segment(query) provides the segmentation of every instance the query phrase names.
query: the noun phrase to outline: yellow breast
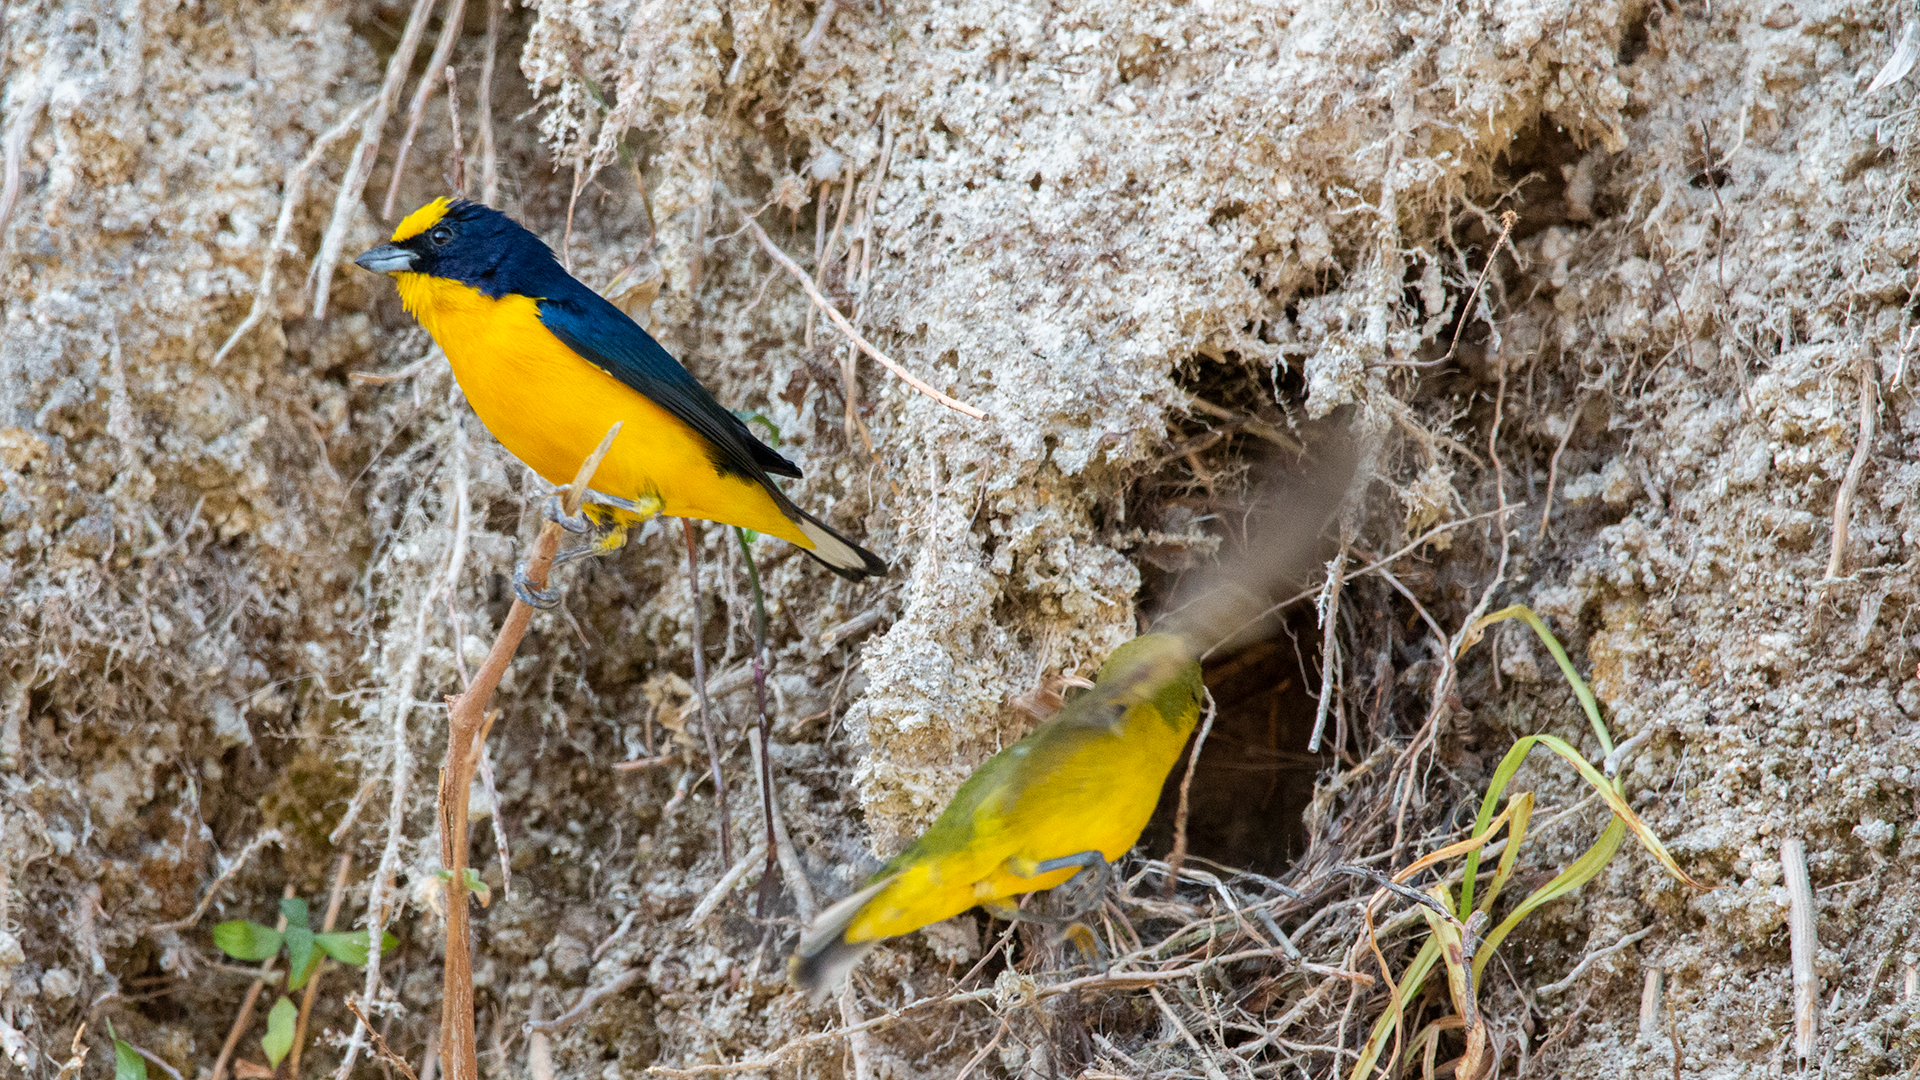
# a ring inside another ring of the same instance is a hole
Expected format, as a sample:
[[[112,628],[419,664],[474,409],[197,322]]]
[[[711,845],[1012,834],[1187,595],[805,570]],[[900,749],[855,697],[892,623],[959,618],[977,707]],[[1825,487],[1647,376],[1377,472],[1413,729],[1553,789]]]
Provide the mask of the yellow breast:
[[[494,299],[463,283],[421,274],[395,274],[403,305],[440,344],[471,407],[491,432],[513,454],[551,483],[566,484],[616,421],[625,425],[592,481],[594,489],[628,499],[659,498],[663,514],[731,523],[812,547],[758,481],[722,472],[715,464],[712,445],[675,415],[571,350],[540,322],[537,300],[514,294]]]

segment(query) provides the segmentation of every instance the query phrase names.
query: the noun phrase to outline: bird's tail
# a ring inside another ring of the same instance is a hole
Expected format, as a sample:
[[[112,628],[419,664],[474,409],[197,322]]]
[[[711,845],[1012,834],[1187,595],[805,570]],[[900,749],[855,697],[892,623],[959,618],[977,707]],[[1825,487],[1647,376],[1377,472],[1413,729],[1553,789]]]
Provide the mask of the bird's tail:
[[[851,581],[860,581],[870,576],[885,575],[888,569],[887,564],[876,556],[817,519],[794,506],[789,510],[798,529],[814,546],[803,550],[836,574]]]
[[[848,942],[844,932],[866,903],[894,880],[890,874],[840,901],[819,914],[803,934],[789,962],[789,978],[792,984],[809,994],[814,1004],[818,1005],[833,991],[839,987],[864,955],[878,944],[878,940]]]

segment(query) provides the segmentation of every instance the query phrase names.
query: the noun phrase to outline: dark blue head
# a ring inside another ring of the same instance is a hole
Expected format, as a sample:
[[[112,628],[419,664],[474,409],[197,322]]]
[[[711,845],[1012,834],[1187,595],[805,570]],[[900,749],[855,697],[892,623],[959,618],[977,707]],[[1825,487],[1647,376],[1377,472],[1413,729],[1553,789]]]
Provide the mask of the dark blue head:
[[[354,261],[371,272],[412,273],[462,282],[493,298],[511,294],[545,297],[567,276],[549,248],[537,237],[499,211],[478,203],[441,197],[408,215],[394,232],[392,241],[370,250]]]

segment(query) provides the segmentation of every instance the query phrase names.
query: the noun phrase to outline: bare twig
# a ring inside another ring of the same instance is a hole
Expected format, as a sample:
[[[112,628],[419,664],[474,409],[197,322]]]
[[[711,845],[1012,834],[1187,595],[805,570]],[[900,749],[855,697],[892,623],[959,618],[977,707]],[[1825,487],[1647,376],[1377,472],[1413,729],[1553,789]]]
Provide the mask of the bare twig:
[[[768,641],[768,623],[764,595],[757,567],[745,531],[736,526],[732,530],[739,545],[748,576],[754,608],[754,628],[752,670],[755,688],[757,727],[750,730],[756,780],[760,790],[765,835],[762,844],[767,861],[756,916],[763,919],[768,917],[767,905],[771,896],[768,886],[777,865],[778,849],[775,826],[770,740],[771,720],[767,697],[767,680],[771,663]]]
[[[382,856],[370,882],[367,910],[368,956],[361,993],[362,1000],[377,1000],[387,912],[387,891],[398,870],[412,777],[413,754],[410,747],[408,719],[415,706],[415,696],[427,633],[427,625],[437,594],[432,590],[419,598],[407,654],[400,665],[399,678],[389,699],[388,734],[392,757],[389,802]],[[356,1022],[333,1080],[347,1080],[370,1029]],[[353,808],[334,832],[335,843],[352,822]]]
[[[363,209],[361,198],[373,168],[383,130],[394,102],[410,70],[434,0],[416,0],[394,54],[390,58],[374,108],[361,127],[361,134],[337,193],[333,211],[311,271],[314,290],[311,313],[316,319],[325,316],[332,275],[357,214]]]
[[[383,1036],[374,1029],[360,1005],[353,997],[349,996],[345,1000],[346,1007],[370,1033],[375,1056],[398,1070],[406,1080],[416,1080],[414,1071],[406,1061],[391,1050]]]
[[[438,795],[442,850],[449,874],[441,1031],[442,1055],[448,1080],[478,1080],[477,1047],[474,1026],[474,994],[466,872],[469,842],[468,811],[471,783],[483,752],[493,695],[528,629],[534,608],[516,598],[486,659],[465,691],[449,700],[449,738]],[[534,589],[544,588],[563,531],[557,522],[547,520],[541,528],[528,561],[527,578]],[[566,514],[577,514],[593,475],[623,425],[616,423],[581,467],[563,499]]]
[[[915,1014],[936,1008],[994,1001],[996,991],[990,987],[963,993],[953,993],[912,1002],[878,1016],[836,1029],[797,1037],[759,1058],[732,1064],[710,1064],[680,1068],[652,1065],[647,1071],[649,1075],[683,1078],[772,1070],[796,1054],[813,1047],[887,1027]],[[1151,972],[1105,971],[1038,988],[1032,998],[1037,1003],[1060,995],[1119,990],[1135,990],[1187,980],[1224,966],[1260,959],[1285,961],[1285,953],[1279,948],[1264,948],[1223,954],[1180,967]],[[1332,977],[1323,986],[1345,981],[1360,988],[1373,986],[1376,980],[1361,973],[1315,965],[1305,969]]]
[[[689,569],[689,577],[693,606],[691,630],[695,689],[699,707],[700,720],[716,795],[722,865],[731,866],[733,862],[728,807],[728,792],[721,765],[716,726],[711,713],[708,692],[703,636],[704,621],[701,609],[698,548],[692,520],[683,518],[682,522]]]
[[[465,163],[465,152],[459,112],[459,97],[457,76],[454,69],[450,66],[443,69],[447,88],[449,119],[451,131],[450,161],[448,171],[451,188],[463,198],[470,194]]]
[[[948,407],[975,419],[988,419],[987,414],[939,391],[910,373],[861,337],[844,316],[828,302],[805,273],[775,245],[754,219],[743,210],[740,214],[747,228],[773,260],[787,270],[802,286],[811,300],[858,347],[914,389]]]
[[[288,1060],[287,1076],[294,1077],[300,1076],[299,1067],[313,1005],[322,976],[332,962],[324,958],[308,980],[298,1011],[294,1039]],[[347,877],[352,861],[351,853],[343,852],[337,861],[328,902],[323,918],[321,933],[333,931],[343,900]]]
[[[1210,1080],[1226,1080],[1226,1076],[1212,1059],[1212,1055],[1204,1048],[1168,1004],[1156,987],[1148,987],[1149,995],[1175,1030],[1196,1054]]]
[[[689,915],[686,924],[689,929],[697,928],[718,908],[732,888],[754,869],[754,865],[770,854],[771,846],[764,842],[756,842],[749,852],[733,863],[700,900]]]
[[[1539,988],[1535,993],[1541,997],[1555,996],[1571,988],[1592,965],[1630,947],[1651,934],[1656,927],[1652,925],[1624,936],[1612,945],[1587,954],[1564,979]]]
[[[353,109],[334,127],[320,135],[315,141],[306,158],[288,174],[283,184],[282,202],[272,239],[263,253],[261,274],[249,312],[214,356],[211,365],[217,367],[245,334],[264,321],[272,305],[277,282],[277,263],[287,244],[294,218],[303,199],[308,176],[331,145],[346,135],[374,104],[374,99],[369,99]]]
[[[978,1050],[965,1064],[960,1072],[955,1076],[953,1080],[966,1080],[983,1059],[995,1049],[1010,1029],[1010,1020],[1003,1018],[999,1027],[992,1039]]]
[[[239,1042],[250,1024],[254,1009],[269,980],[275,977],[276,956],[267,959],[261,964],[258,975],[247,991],[228,1033],[210,1076],[210,1080],[222,1080]],[[283,912],[276,921],[274,929],[284,931],[287,922]],[[288,884],[283,893],[284,897],[294,896],[293,884]]]
[[[1836,496],[1833,510],[1831,551],[1823,585],[1842,575],[1850,527],[1850,507],[1865,469],[1871,459],[1872,445],[1876,435],[1878,404],[1878,390],[1874,361],[1864,353],[1859,363],[1860,405],[1857,437],[1852,457]]]
[[[498,163],[492,113],[492,89],[501,28],[502,15],[505,5],[501,0],[483,0],[487,6],[487,26],[478,103],[477,107],[481,150],[481,198],[483,203],[493,206],[497,198],[499,185]]]
[[[872,1074],[869,1062],[871,1041],[868,1032],[862,1027],[853,980],[848,980],[844,986],[839,1001],[839,1008],[848,1033],[848,1048],[853,1066],[853,1080],[871,1080]]]
[[[1812,1060],[1818,1048],[1818,1002],[1819,985],[1815,964],[1818,943],[1815,924],[1814,897],[1807,868],[1805,842],[1797,836],[1782,841],[1781,855],[1783,879],[1789,902],[1790,955],[1794,996],[1794,1051],[1800,1063]]]
[[[816,49],[828,30],[837,10],[838,0],[822,0],[817,12],[815,21],[800,43],[799,52],[804,57],[808,56]]]
[[[5,134],[4,188],[0,188],[0,238],[4,238],[4,231],[15,207],[21,187],[22,163],[26,147],[51,90],[51,80],[42,79],[37,87],[26,94]]]
[[[426,107],[436,89],[437,73],[445,69],[460,35],[464,19],[465,0],[448,0],[448,7],[443,14],[443,24],[432,53],[409,106],[407,126],[398,147],[389,188],[382,206],[381,217],[387,220],[392,220],[399,187],[404,177],[407,158],[424,117]]]
[[[1190,790],[1201,754],[1216,716],[1216,703],[1210,691],[1203,688],[1204,714],[1193,743],[1186,770],[1180,783],[1174,830],[1174,843],[1166,861],[1168,868],[1165,892],[1171,897],[1177,885],[1179,872],[1187,851],[1187,827],[1190,804]]]
[[[257,851],[268,844],[278,844],[284,841],[279,829],[268,829],[255,836],[228,864],[216,877],[192,912],[184,918],[150,926],[146,931],[148,935],[186,929],[196,925],[232,876],[239,872]]]
[[[1559,464],[1562,456],[1578,427],[1589,396],[1584,390],[1577,397],[1568,419],[1567,426],[1550,458],[1539,530],[1537,536],[1543,543],[1549,534],[1551,512]]]
[[[555,1075],[550,1036],[542,1030],[528,1033],[527,1063],[531,1080],[555,1080]],[[541,996],[537,991],[533,996],[529,1014],[529,1023],[539,1023],[542,1005]]]
[[[1330,712],[1341,664],[1339,630],[1339,602],[1346,576],[1344,572],[1348,557],[1348,538],[1343,528],[1341,548],[1326,565],[1326,577],[1316,606],[1321,635],[1322,664],[1315,719],[1308,746],[1308,753],[1318,753],[1324,736],[1326,721]]]
[[[140,1056],[159,1068],[173,1080],[183,1080],[181,1073],[170,1064],[154,1053],[136,1044],[128,1043],[126,1045]]]
[[[645,968],[633,968],[610,982],[583,992],[580,998],[572,1008],[550,1020],[531,1020],[523,1026],[523,1031],[529,1034],[537,1033],[554,1034],[565,1030],[586,1017],[601,1000],[621,992],[634,984],[645,974]]]

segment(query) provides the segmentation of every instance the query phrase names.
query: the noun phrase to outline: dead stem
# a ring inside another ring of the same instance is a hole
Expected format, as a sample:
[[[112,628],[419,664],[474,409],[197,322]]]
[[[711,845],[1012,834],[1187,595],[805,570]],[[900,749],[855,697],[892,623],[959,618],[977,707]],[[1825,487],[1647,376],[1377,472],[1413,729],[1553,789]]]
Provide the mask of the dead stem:
[[[1782,842],[1781,853],[1784,886],[1789,903],[1790,954],[1793,987],[1794,1053],[1802,1065],[1812,1060],[1818,1048],[1819,977],[1814,966],[1819,946],[1815,922],[1815,902],[1808,872],[1804,839],[1789,837]]]
[[[471,686],[448,701],[449,738],[438,795],[442,850],[446,862],[448,893],[441,1030],[442,1055],[448,1080],[479,1080],[476,1043],[467,875],[469,794],[490,724],[490,701],[529,627],[534,608],[516,598],[486,659],[477,672]],[[551,519],[543,524],[528,561],[527,578],[534,589],[544,588],[560,542],[562,527]],[[563,499],[564,509],[569,517],[577,513],[594,473],[623,425],[616,423],[581,467]]]
[[[1548,475],[1546,483],[1539,529],[1537,535],[1537,541],[1543,545],[1549,534],[1553,497],[1561,458],[1577,428],[1589,397],[1588,392],[1583,391],[1577,397],[1568,419],[1567,426],[1550,458]]]
[[[447,88],[451,143],[448,170],[449,186],[463,198],[470,194],[465,164],[465,152],[459,112],[459,97],[457,77],[454,69],[450,65],[443,70]]]
[[[373,1028],[365,1013],[357,1001],[349,995],[344,1001],[347,1008],[356,1018],[359,1023],[369,1031],[375,1055],[379,1060],[399,1070],[405,1080],[416,1080],[415,1073],[406,1061],[391,1050],[383,1036]]]
[[[247,991],[209,1077],[213,1080],[222,1080],[239,1042],[249,1026],[254,1009],[268,982],[275,977],[276,956],[267,959],[261,964],[258,975]],[[286,918],[283,912],[276,920],[275,927],[276,931],[285,931]],[[294,894],[294,887],[290,882],[284,889],[283,898],[291,898]]]
[[[1203,688],[1204,714],[1190,752],[1186,770],[1180,783],[1174,830],[1174,843],[1166,861],[1168,869],[1166,878],[1165,895],[1172,896],[1177,886],[1179,873],[1187,851],[1187,828],[1190,804],[1190,789],[1202,751],[1216,716],[1216,703],[1210,691]]]
[[[272,305],[277,279],[277,264],[281,254],[286,249],[294,218],[303,199],[308,176],[330,146],[348,133],[374,103],[374,99],[369,99],[353,109],[335,126],[319,136],[302,162],[288,173],[283,184],[282,200],[272,239],[263,252],[261,274],[249,312],[216,353],[210,366],[218,366],[245,334],[264,321]]]
[[[487,26],[478,103],[478,118],[481,149],[481,201],[489,206],[494,205],[498,192],[499,183],[498,164],[492,113],[492,91],[504,6],[503,0],[483,0],[487,6]]]
[[[298,1011],[294,1039],[288,1060],[287,1076],[297,1078],[300,1074],[299,1068],[313,1005],[322,976],[331,965],[331,960],[323,959],[308,980]],[[351,852],[343,852],[337,860],[327,907],[324,914],[321,932],[328,933],[333,931],[343,901],[346,882],[352,859]]]
[[[583,992],[580,998],[572,1008],[550,1020],[531,1019],[522,1027],[526,1034],[556,1034],[565,1030],[586,1017],[601,1000],[621,992],[634,984],[645,974],[645,968],[633,968],[610,982]]]
[[[1835,499],[1832,517],[1832,536],[1829,561],[1819,595],[1823,597],[1826,589],[1843,572],[1850,527],[1850,509],[1864,471],[1871,459],[1872,445],[1876,435],[1878,404],[1878,387],[1874,361],[1870,355],[1863,354],[1859,362],[1860,403],[1858,429],[1854,451]]]
[[[443,24],[432,53],[409,106],[407,126],[398,147],[389,188],[382,206],[381,217],[386,220],[392,220],[399,188],[404,177],[407,159],[424,117],[426,107],[436,89],[436,74],[446,67],[459,37],[464,19],[465,0],[448,0],[448,7],[443,16]]]
[[[699,706],[700,721],[716,795],[722,866],[733,865],[728,803],[728,793],[721,765],[717,733],[710,709],[703,637],[704,621],[701,606],[698,549],[692,520],[682,518],[683,534],[688,557],[689,577],[693,606],[691,631],[694,672],[694,685]]]
[[[229,879],[245,866],[255,853],[268,844],[280,844],[284,840],[278,829],[268,829],[255,836],[228,864],[216,877],[192,912],[184,918],[150,926],[145,933],[149,935],[190,928],[198,923]],[[0,898],[0,927],[5,925],[5,901]]]
[[[170,1064],[154,1053],[136,1044],[128,1043],[126,1045],[142,1058],[161,1069],[172,1080],[183,1080],[181,1073]]]
[[[983,420],[988,418],[986,413],[940,392],[911,374],[861,337],[844,316],[830,304],[801,269],[775,245],[754,219],[743,210],[740,214],[747,228],[773,260],[787,270],[802,286],[811,300],[858,347],[916,390],[950,408],[976,419]]]
[[[800,1051],[890,1026],[912,1015],[935,1008],[994,1001],[996,992],[992,987],[961,993],[950,993],[909,1003],[881,1015],[828,1031],[796,1037],[760,1058],[732,1064],[710,1064],[686,1067],[649,1066],[648,1075],[685,1078],[772,1070]],[[1032,999],[1035,1003],[1063,995],[1141,989],[1192,979],[1221,967],[1259,959],[1285,961],[1285,953],[1277,948],[1261,948],[1217,955],[1180,967],[1150,972],[1130,972],[1110,970],[1036,988]],[[1376,980],[1361,973],[1322,966],[1317,972],[1330,976],[1323,987],[1346,981],[1358,988],[1372,987]]]
[[[333,272],[357,215],[364,209],[361,197],[372,171],[385,123],[411,67],[434,0],[416,0],[399,42],[389,61],[372,113],[367,118],[336,196],[334,208],[310,273],[314,290],[311,314],[317,319],[325,316]]]
[[[22,163],[26,148],[41,112],[50,94],[52,81],[43,79],[18,110],[5,135],[4,187],[0,189],[0,237],[2,237],[16,204],[21,187]]]

